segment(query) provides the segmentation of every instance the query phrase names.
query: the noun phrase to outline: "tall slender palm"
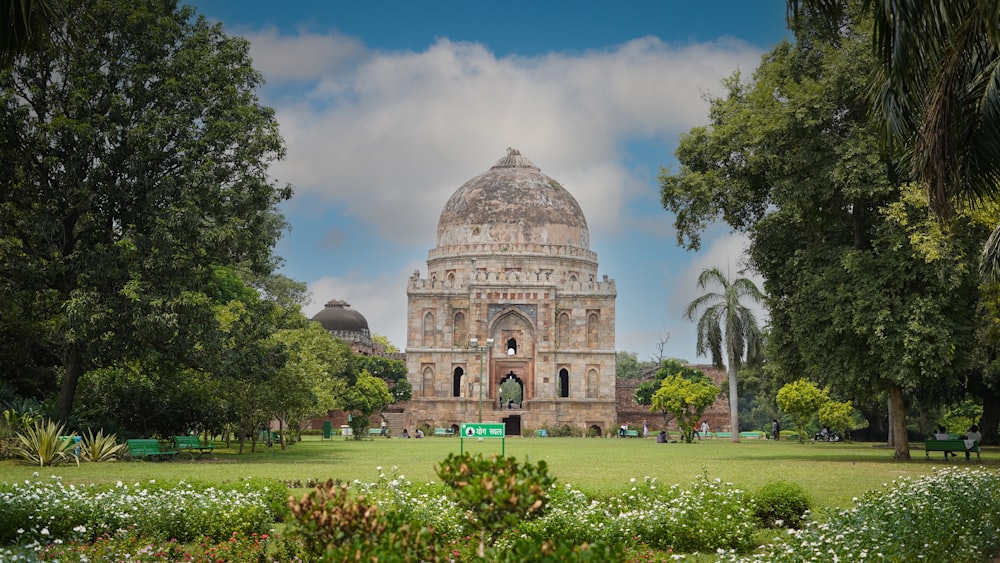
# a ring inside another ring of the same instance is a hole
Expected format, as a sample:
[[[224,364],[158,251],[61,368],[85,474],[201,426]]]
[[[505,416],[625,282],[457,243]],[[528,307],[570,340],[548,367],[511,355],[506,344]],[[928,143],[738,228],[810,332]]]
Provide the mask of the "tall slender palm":
[[[731,281],[717,268],[702,270],[698,280],[698,287],[704,289],[710,285],[721,287],[721,292],[709,292],[697,298],[689,304],[684,314],[685,319],[693,320],[699,310],[703,311],[697,322],[697,339],[696,348],[698,356],[710,353],[714,366],[720,369],[727,367],[729,387],[730,418],[732,441],[739,442],[739,428],[737,374],[744,361],[744,353],[748,364],[756,363],[760,357],[761,345],[760,330],[753,312],[740,301],[743,297],[762,304],[765,296],[750,279],[740,278]]]

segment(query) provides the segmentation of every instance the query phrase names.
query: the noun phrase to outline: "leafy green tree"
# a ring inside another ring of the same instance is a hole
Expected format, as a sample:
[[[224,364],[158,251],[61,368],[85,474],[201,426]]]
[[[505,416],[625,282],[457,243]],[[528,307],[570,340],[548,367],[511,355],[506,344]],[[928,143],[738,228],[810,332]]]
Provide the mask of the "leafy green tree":
[[[819,388],[813,382],[806,379],[800,379],[782,387],[777,394],[777,402],[780,409],[792,418],[800,443],[804,443],[807,431],[806,426],[812,417],[818,414],[822,406],[830,401],[828,392]]]
[[[638,360],[636,352],[619,351],[616,355],[616,379],[637,379],[642,377],[643,371],[642,365]]]
[[[714,384],[706,378],[694,381],[679,375],[672,375],[663,379],[660,387],[652,397],[651,411],[659,410],[671,413],[676,419],[685,442],[689,443],[693,441],[695,423],[699,420],[707,407],[714,403],[719,390]]]
[[[204,373],[189,369],[179,369],[134,361],[88,371],[80,380],[78,396],[79,410],[86,413],[87,418],[100,427],[114,431],[125,437],[171,436],[195,430],[200,431],[211,430],[219,432],[226,421],[225,394],[220,384]]]
[[[373,343],[382,346],[384,352],[389,353],[399,353],[400,351],[386,336],[374,333],[370,336]]]
[[[853,406],[851,401],[841,402],[830,400],[819,407],[818,415],[820,423],[828,427],[833,431],[839,431],[842,436],[846,436],[847,432],[852,429],[854,423],[856,411]]]
[[[412,388],[407,379],[407,369],[404,360],[373,355],[369,356],[358,355],[355,360],[359,369],[367,370],[372,375],[385,381],[393,397],[393,403],[409,400],[412,396]]]
[[[709,380],[702,372],[673,359],[661,360],[661,366],[652,378],[641,382],[637,387],[634,397],[635,403],[644,406],[652,406],[654,395],[661,386],[663,380],[670,376],[677,375],[693,381],[703,380]],[[659,410],[663,418],[664,429],[674,416],[668,409],[651,409],[653,411]]]
[[[58,412],[63,418],[71,412],[80,378],[87,370],[151,356],[194,367],[186,356],[217,326],[213,300],[205,294],[213,279],[212,266],[236,266],[257,274],[268,274],[276,265],[272,249],[284,226],[276,205],[291,195],[290,189],[274,185],[268,175],[269,166],[285,152],[273,110],[260,106],[255,91],[263,79],[250,65],[248,41],[226,37],[221,28],[170,2],[139,2],[135,0],[88,0],[60,4],[74,27],[73,44],[51,41],[21,54],[0,73],[0,137],[9,141],[0,145],[0,274],[6,282],[0,288],[0,360],[7,362],[26,351],[45,394],[59,384]],[[22,362],[0,364],[3,373],[21,374]],[[27,340],[36,348],[16,347]]]
[[[370,417],[374,412],[382,409],[392,403],[393,397],[384,381],[372,375],[365,370],[361,370],[356,379],[341,396],[340,400],[342,409],[351,413],[350,424],[355,440],[360,440],[364,438],[370,423]]]
[[[752,310],[744,304],[745,299],[759,304],[765,297],[751,280],[741,277],[731,281],[718,268],[704,269],[698,279],[698,287],[704,289],[710,285],[720,286],[722,292],[709,292],[693,300],[688,306],[684,314],[685,319],[693,320],[702,311],[697,323],[697,335],[696,350],[698,355],[710,354],[714,366],[720,369],[726,368],[729,381],[730,422],[732,430],[732,441],[739,442],[739,408],[737,374],[744,363],[751,366],[761,359],[761,332]]]
[[[282,436],[281,447],[286,448],[284,424],[288,424],[289,430],[297,430],[304,418],[311,414],[324,413],[335,408],[339,399],[345,392],[354,367],[354,359],[349,346],[334,337],[317,323],[305,323],[303,328],[285,329],[276,333],[274,338],[285,347],[289,358],[279,370],[276,377],[267,390],[276,400],[276,410],[274,414],[281,425],[278,432]]]
[[[874,31],[871,44],[876,62],[864,78],[872,77],[871,102],[890,148],[906,155],[913,178],[926,188],[933,209],[942,217],[950,216],[958,203],[990,200],[1000,196],[1000,91],[997,86],[1000,57],[1000,11],[993,0],[928,0],[920,2],[849,2],[841,0],[788,0],[790,12],[818,20],[818,26],[828,38],[840,37],[845,16],[862,18],[873,23]],[[993,261],[990,266],[1000,273],[1000,263]],[[995,231],[991,241],[1000,241],[1000,235]]]
[[[901,181],[897,163],[881,149],[877,124],[872,120],[867,95],[873,63],[869,28],[847,19],[833,44],[817,32],[816,23],[808,14],[796,23],[797,44],[783,43],[771,50],[748,83],[736,75],[727,80],[727,96],[711,101],[710,126],[695,128],[681,140],[677,155],[682,167],[678,174],[664,173],[661,177],[664,207],[675,212],[679,243],[697,249],[703,227],[720,219],[750,236],[749,265],[764,278],[770,321],[767,357],[779,373],[800,375],[836,390],[838,396],[852,397],[876,428],[887,410],[871,399],[884,396],[890,413],[889,436],[896,458],[909,458],[905,427],[905,402],[931,386],[953,386],[976,355],[976,278],[968,256],[984,240],[979,227],[964,219],[949,226],[951,253],[929,261],[914,248],[913,231],[893,216],[899,211],[912,223],[928,212],[903,195],[911,188]]]

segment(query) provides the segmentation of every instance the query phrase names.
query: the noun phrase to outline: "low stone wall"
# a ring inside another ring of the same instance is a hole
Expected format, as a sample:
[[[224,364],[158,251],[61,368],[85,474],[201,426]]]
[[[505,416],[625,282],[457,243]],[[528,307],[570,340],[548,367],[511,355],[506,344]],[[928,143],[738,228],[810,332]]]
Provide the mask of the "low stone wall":
[[[619,379],[616,383],[617,425],[626,424],[635,428],[641,428],[645,419],[649,427],[650,435],[657,433],[663,426],[663,417],[661,413],[650,412],[648,407],[637,404],[634,400],[635,392],[640,383],[648,378],[642,379]],[[702,419],[708,422],[711,431],[730,431],[730,423],[728,398],[720,392],[714,404],[704,411]],[[728,389],[728,377],[725,371],[717,369],[710,365],[693,365],[689,366],[704,372],[720,390]],[[678,427],[676,421],[670,420],[666,426],[667,432],[678,432]]]

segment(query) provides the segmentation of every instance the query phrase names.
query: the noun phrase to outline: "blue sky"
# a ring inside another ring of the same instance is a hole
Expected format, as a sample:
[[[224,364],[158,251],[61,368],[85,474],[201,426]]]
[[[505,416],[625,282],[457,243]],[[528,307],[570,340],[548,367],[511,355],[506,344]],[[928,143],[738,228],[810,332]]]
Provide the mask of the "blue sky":
[[[791,34],[785,27],[785,0],[614,1],[294,1],[198,0],[189,3],[210,20],[222,22],[228,34],[249,38],[254,65],[268,81],[259,93],[263,104],[275,108],[289,156],[271,170],[276,180],[293,184],[297,195],[281,208],[292,228],[276,249],[285,260],[282,274],[308,283],[313,299],[304,312],[311,317],[330,299],[343,299],[367,317],[371,329],[405,349],[406,280],[415,269],[425,275],[427,252],[435,246],[437,220],[447,199],[461,184],[488,169],[513,146],[575,195],[588,219],[592,249],[599,255],[599,272],[617,281],[617,350],[636,352],[642,360],[658,355],[662,340],[664,355],[697,362],[695,324],[682,318],[684,307],[700,293],[695,280],[702,269],[716,266],[737,275],[746,241],[719,224],[704,235],[702,251],[687,252],[676,245],[672,216],[661,207],[656,178],[661,166],[677,166],[673,154],[680,134],[707,121],[706,95],[721,95],[721,81],[738,69],[748,77],[765,51]]]

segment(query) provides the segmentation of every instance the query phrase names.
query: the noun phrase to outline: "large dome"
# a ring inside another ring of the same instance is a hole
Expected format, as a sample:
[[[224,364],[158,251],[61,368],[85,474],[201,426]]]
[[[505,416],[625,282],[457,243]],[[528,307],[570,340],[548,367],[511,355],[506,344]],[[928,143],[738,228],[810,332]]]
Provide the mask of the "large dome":
[[[508,149],[505,157],[500,159],[490,170],[466,182],[450,197],[439,218],[437,242],[438,248],[479,243],[531,243],[589,248],[589,233],[585,217],[578,203],[572,195],[556,181],[542,173],[539,168],[515,149]]]

